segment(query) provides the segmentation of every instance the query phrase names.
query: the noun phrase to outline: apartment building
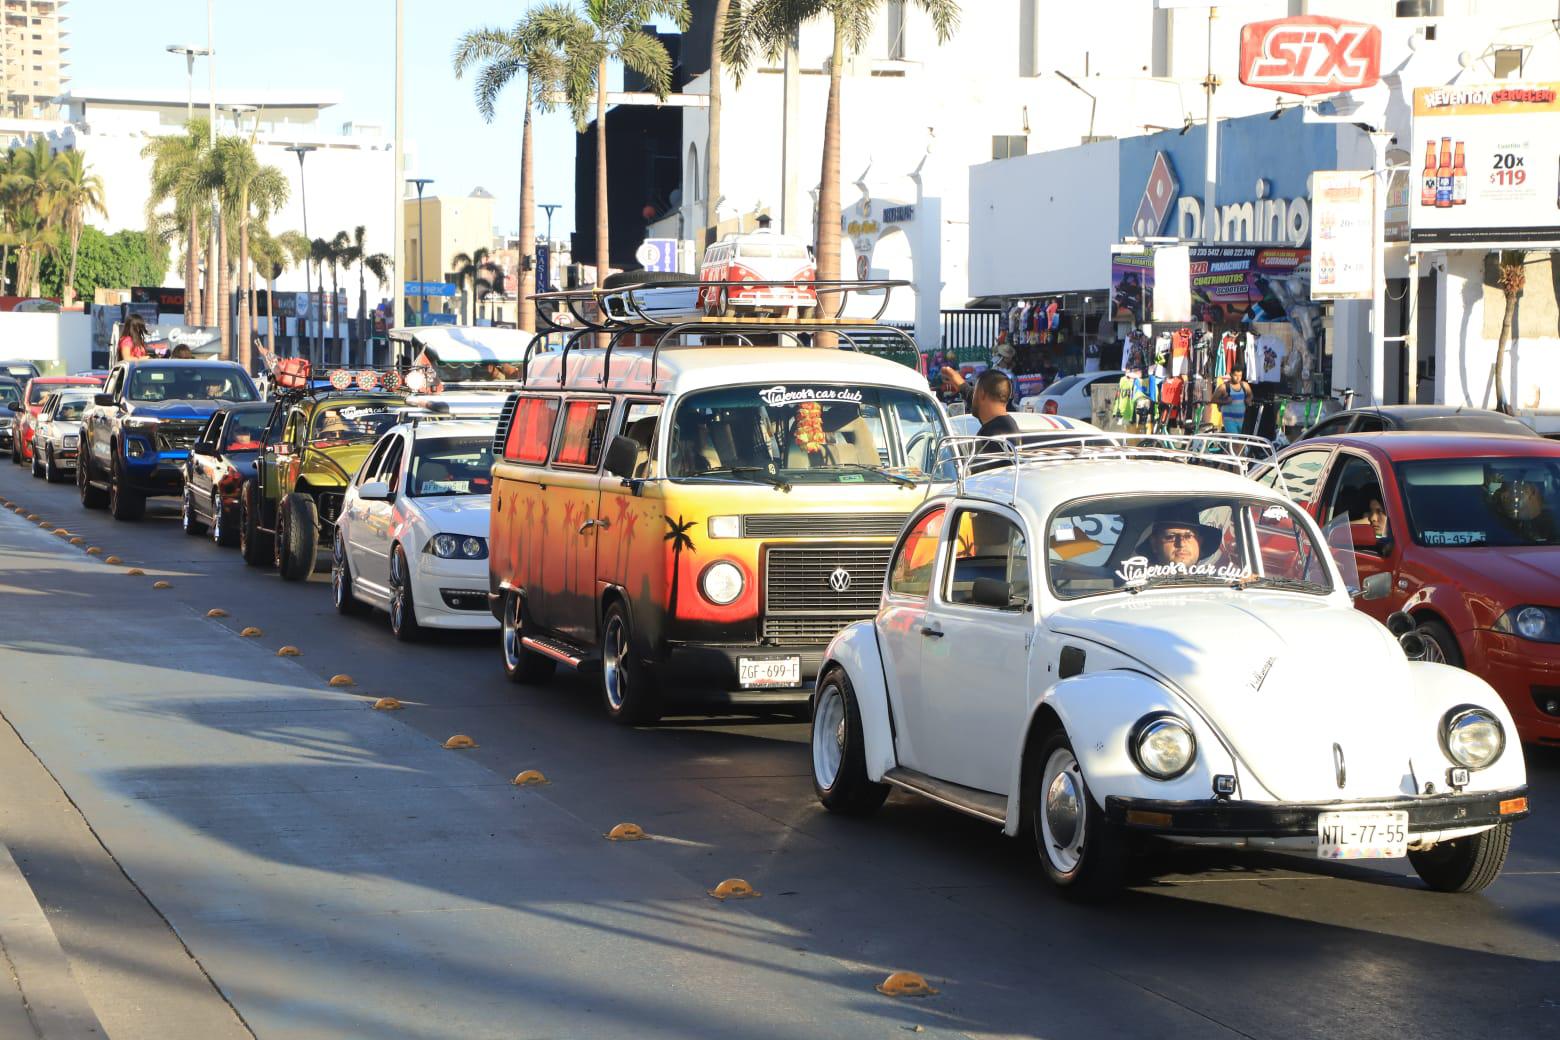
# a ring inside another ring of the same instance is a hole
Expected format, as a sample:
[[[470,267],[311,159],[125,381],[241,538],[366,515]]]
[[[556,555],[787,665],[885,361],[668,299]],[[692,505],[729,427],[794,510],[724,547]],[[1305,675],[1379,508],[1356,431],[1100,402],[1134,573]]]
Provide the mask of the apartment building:
[[[3,21],[0,25],[0,95],[3,99],[0,114],[13,118],[32,119],[52,119],[57,114],[55,100],[62,92],[68,80],[66,55],[68,48],[66,0],[3,0]]]

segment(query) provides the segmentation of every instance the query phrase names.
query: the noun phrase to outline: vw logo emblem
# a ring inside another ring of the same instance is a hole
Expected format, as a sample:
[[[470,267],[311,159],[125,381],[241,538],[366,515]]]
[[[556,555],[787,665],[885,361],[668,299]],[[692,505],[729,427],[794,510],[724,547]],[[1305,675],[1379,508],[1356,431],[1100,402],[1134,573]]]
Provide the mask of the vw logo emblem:
[[[828,580],[831,588],[839,594],[849,590],[852,580],[851,574],[842,567],[838,567],[830,573]]]

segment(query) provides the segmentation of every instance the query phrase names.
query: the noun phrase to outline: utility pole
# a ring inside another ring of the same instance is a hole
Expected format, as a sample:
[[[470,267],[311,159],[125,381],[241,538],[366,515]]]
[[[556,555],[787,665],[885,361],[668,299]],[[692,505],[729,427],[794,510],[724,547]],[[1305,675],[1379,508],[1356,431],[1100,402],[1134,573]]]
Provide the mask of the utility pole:
[[[225,332],[230,326],[229,301],[219,297],[221,277],[218,242],[220,214],[219,200],[214,190],[211,200],[211,214],[207,271],[207,292],[216,305],[213,309],[219,334],[219,342],[226,339]],[[206,51],[208,58],[208,143],[214,155],[216,143],[215,65],[214,34],[214,0],[207,0],[208,36]],[[224,350],[228,344],[222,343]]]
[[[394,141],[393,145],[394,187],[392,193],[395,208],[393,217],[394,239],[393,253],[394,261],[392,315],[388,324],[392,328],[397,327],[404,321],[405,299],[405,262],[404,165],[404,0],[395,0],[394,113]]]
[[[310,258],[305,256],[304,264],[306,283],[305,307],[303,316],[299,320],[300,337],[303,342],[301,354],[310,357],[312,363],[312,342],[308,336],[309,320],[312,310],[312,284],[310,276]],[[315,150],[317,145],[297,144],[285,149],[297,155],[300,167],[300,188],[304,239],[312,248],[312,240],[308,237],[306,179],[304,171],[304,161],[307,154]]]
[[[184,276],[185,286],[185,309],[184,313],[186,325],[195,326],[201,323],[200,295],[198,260],[199,244],[197,222],[190,218],[185,247],[187,254]],[[170,53],[182,55],[186,58],[187,84],[186,129],[193,120],[193,69],[196,56],[209,56],[209,49],[171,43],[164,48]]]
[[[426,185],[433,182],[433,178],[413,178],[408,181],[416,186],[418,201],[419,242],[418,257],[419,306],[416,324],[421,325],[426,314],[426,306],[424,261],[426,253],[426,243],[424,235],[423,212],[423,192]]]

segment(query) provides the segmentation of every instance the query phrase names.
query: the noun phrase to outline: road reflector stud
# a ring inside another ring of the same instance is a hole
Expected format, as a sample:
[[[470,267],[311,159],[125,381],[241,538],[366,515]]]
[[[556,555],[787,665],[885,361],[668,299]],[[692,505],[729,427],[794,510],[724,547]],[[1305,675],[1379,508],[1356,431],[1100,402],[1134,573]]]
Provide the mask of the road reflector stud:
[[[220,618],[229,616],[227,611],[221,608],[212,608],[206,612],[206,617],[211,618]]]
[[[172,587],[171,583],[165,580],[160,580],[153,583],[153,589],[162,590],[168,589]]]
[[[59,537],[66,538],[70,537],[70,532],[66,529],[62,527],[58,527],[53,530],[53,534]]]
[[[139,568],[129,568],[125,573],[129,576],[144,576],[145,573],[143,569]]]
[[[249,626],[242,629],[240,633],[241,637],[258,637],[264,634],[259,627]]]
[[[372,706],[374,710],[385,711],[401,710],[404,706],[398,699],[391,697],[381,697],[374,702]]]
[[[328,684],[333,687],[347,687],[355,685],[354,680],[349,676],[345,674],[336,674],[331,677]]]
[[[714,889],[709,890],[709,895],[719,900],[750,898],[756,898],[761,895],[746,880],[739,878],[732,878],[721,881]]]
[[[625,822],[614,826],[606,836],[609,841],[632,841],[645,840],[647,836],[641,827],[634,823]]]
[[[285,657],[292,657],[301,656],[301,652],[297,647],[289,645],[285,645],[276,650],[276,656]]]
[[[533,769],[527,769],[517,775],[512,782],[515,786],[527,786],[548,784],[549,782],[541,771]]]
[[[28,513],[30,514],[26,514],[26,519],[29,521],[37,521],[39,518],[38,514]]]
[[[119,565],[123,563],[123,559],[115,555],[111,555],[105,558],[105,563],[112,565]]]
[[[78,546],[84,544],[84,538],[77,536],[69,538],[69,544]]]
[[[881,993],[895,997],[916,997],[934,995],[940,992],[931,986],[921,974],[907,971],[899,971],[891,974],[875,988]]]
[[[448,738],[443,745],[444,749],[472,749],[478,746],[470,736],[463,734],[455,734]]]
[[[85,550],[90,555],[102,555],[102,549],[93,545]]]

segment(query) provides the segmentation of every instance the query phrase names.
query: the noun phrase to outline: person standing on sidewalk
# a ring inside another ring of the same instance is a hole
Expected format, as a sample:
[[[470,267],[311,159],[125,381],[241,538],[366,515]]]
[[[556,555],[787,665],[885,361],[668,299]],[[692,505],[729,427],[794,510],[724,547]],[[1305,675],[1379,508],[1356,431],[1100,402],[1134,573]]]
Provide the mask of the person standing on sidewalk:
[[[1243,367],[1237,366],[1231,370],[1228,382],[1221,382],[1214,392],[1214,402],[1219,405],[1223,420],[1224,433],[1241,434],[1243,430],[1247,407],[1252,398],[1252,387],[1245,379]]]
[[[1007,410],[1012,394],[1012,383],[1007,375],[997,369],[988,369],[980,374],[973,383],[964,379],[956,369],[944,365],[942,372],[944,388],[958,393],[964,402],[969,413],[974,415],[982,424],[976,434],[981,437],[994,437],[1019,432],[1019,427]]]

